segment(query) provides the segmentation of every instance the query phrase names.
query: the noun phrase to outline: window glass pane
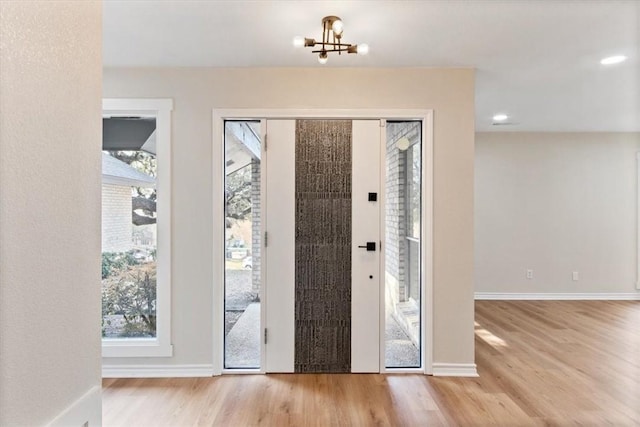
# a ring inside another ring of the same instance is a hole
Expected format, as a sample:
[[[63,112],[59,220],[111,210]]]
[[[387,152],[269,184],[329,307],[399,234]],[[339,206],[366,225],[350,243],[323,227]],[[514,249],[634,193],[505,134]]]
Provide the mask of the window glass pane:
[[[387,126],[385,191],[385,336],[385,367],[390,368],[417,368],[421,366],[421,283],[420,276],[421,186],[421,121],[406,121],[398,122],[388,121]]]
[[[151,338],[156,336],[156,262],[157,242],[156,187],[157,167],[154,136],[155,118],[128,118],[105,118],[105,127],[102,157],[102,337],[107,338]]]
[[[225,330],[224,367],[228,369],[239,368],[260,368],[260,292],[261,270],[260,255],[261,243],[260,228],[261,176],[260,167],[261,146],[259,121],[225,121],[225,128],[225,261]]]

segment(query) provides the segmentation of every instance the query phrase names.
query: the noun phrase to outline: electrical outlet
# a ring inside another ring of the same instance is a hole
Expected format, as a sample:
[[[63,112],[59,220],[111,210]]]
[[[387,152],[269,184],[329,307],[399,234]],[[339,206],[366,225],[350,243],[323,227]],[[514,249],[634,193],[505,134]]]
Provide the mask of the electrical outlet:
[[[574,271],[572,274],[572,280],[574,281],[578,281],[579,279],[579,275],[578,271]]]
[[[526,272],[526,278],[529,279],[533,279],[533,270],[531,269],[527,269]]]

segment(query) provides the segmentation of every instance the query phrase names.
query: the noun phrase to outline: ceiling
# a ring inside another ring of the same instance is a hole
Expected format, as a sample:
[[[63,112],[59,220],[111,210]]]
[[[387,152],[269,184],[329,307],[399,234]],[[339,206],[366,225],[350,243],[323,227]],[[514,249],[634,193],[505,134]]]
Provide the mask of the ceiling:
[[[471,67],[476,69],[476,130],[481,131],[640,131],[640,0],[550,0],[296,1],[125,1],[105,0],[104,5],[104,66],[109,67],[164,67],[169,66],[218,67]],[[297,35],[321,39],[321,17],[338,14],[344,22],[344,42],[370,45],[370,55],[330,56],[328,64],[322,66],[308,49],[292,47],[292,38]],[[628,61],[607,68],[599,63],[602,58],[618,54],[627,55]],[[508,125],[492,125],[492,115],[506,112]]]

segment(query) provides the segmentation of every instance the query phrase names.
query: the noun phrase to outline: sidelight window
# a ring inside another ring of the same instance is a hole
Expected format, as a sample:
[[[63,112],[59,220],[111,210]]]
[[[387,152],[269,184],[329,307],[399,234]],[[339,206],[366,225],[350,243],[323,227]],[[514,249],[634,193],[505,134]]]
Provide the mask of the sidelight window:
[[[421,288],[421,223],[422,137],[421,133],[422,121],[387,121],[385,192],[386,196],[385,209],[385,364],[386,368],[421,368],[422,341],[421,336]]]
[[[227,120],[225,124],[225,279],[224,294],[224,369],[256,369],[260,367],[261,336],[260,332],[261,304],[260,298],[261,276],[261,237],[260,233],[261,191],[261,154],[260,121],[239,121]]]

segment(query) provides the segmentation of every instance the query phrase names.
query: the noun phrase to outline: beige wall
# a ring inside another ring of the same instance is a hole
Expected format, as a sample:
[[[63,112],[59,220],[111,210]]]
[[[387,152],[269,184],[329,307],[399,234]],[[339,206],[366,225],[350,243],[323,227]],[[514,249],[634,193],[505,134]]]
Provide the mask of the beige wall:
[[[473,200],[474,122],[474,71],[470,69],[344,69],[319,67],[310,69],[207,69],[203,68],[139,69],[105,69],[104,74],[104,97],[166,97],[174,99],[173,122],[173,191],[172,340],[176,354],[171,360],[137,359],[108,360],[108,363],[157,363],[196,364],[212,362],[212,290],[219,273],[211,269],[213,229],[223,232],[222,224],[212,224],[212,176],[223,165],[212,165],[212,108],[240,108],[393,109],[408,108],[435,109],[434,272],[434,361],[445,363],[472,363],[474,359],[473,333]]]
[[[636,293],[637,168],[636,153],[640,151],[640,133],[477,133],[476,138],[475,200],[475,287],[477,292],[516,293]],[[526,269],[534,269],[534,279],[526,280]],[[572,271],[579,271],[579,281],[572,281]]]
[[[0,194],[0,426],[36,426],[55,421],[79,426],[88,420],[92,426],[100,424],[100,245],[101,43],[101,2],[58,1],[4,2],[0,2]]]

